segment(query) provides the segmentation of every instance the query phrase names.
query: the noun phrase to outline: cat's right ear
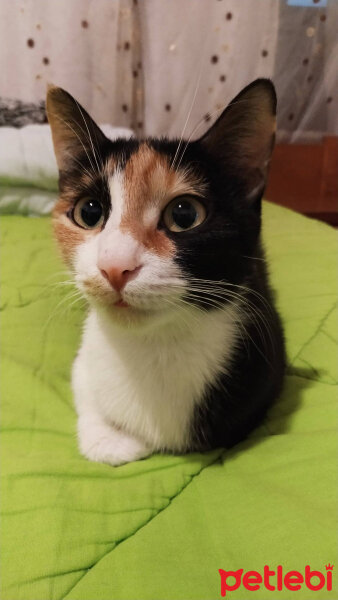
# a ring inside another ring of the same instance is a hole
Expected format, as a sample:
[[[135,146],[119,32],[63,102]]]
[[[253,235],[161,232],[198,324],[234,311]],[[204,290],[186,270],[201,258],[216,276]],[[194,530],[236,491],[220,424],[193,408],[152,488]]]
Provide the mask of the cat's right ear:
[[[67,170],[67,167],[73,158],[82,153],[86,154],[93,168],[98,167],[99,148],[107,139],[101,130],[89,115],[71,95],[61,88],[51,85],[48,88],[46,103],[46,108],[48,119],[51,129],[54,149],[59,171]]]
[[[247,188],[247,197],[253,199],[262,195],[266,182],[269,164],[274,144],[276,124],[276,94],[274,86],[269,79],[257,79],[241,91],[230,103],[212,126],[199,141],[215,157],[222,162],[243,173]]]

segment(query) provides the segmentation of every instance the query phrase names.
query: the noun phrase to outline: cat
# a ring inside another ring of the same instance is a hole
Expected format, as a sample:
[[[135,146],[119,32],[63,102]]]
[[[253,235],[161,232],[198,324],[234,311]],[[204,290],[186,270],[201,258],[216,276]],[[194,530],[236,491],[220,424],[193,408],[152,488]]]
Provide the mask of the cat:
[[[89,312],[84,327],[82,342],[73,366],[72,383],[78,419],[78,439],[81,453],[90,460],[118,465],[143,458],[155,452],[183,453],[208,450],[218,447],[230,448],[245,438],[262,420],[282,389],[285,360],[283,331],[269,285],[266,263],[260,239],[262,199],[275,135],[276,93],[270,80],[258,79],[241,91],[200,139],[191,141],[150,138],[110,141],[81,106],[63,89],[51,86],[47,95],[47,110],[59,172],[59,198],[53,213],[54,231],[64,258],[73,273],[76,285],[89,302]]]

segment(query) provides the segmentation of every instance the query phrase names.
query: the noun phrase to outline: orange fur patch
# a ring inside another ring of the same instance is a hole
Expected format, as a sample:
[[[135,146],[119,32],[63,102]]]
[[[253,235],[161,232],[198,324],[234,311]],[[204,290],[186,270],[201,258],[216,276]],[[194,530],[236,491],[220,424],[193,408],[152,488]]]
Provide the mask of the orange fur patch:
[[[183,171],[176,171],[170,168],[169,159],[154,150],[144,142],[127,163],[124,172],[124,185],[126,197],[126,203],[121,220],[120,229],[129,233],[147,248],[156,253],[163,256],[172,256],[175,252],[175,245],[166,235],[164,231],[159,231],[155,225],[146,226],[144,222],[145,212],[153,207],[160,214],[166,205],[176,196],[190,194],[203,194],[203,184],[194,177]]]
[[[52,220],[54,232],[56,238],[63,258],[67,265],[71,267],[76,247],[85,241],[88,237],[88,235],[92,235],[96,233],[96,231],[83,229],[75,225],[66,215],[67,212],[70,208],[71,204],[67,199],[60,198],[56,204],[53,211],[53,220]]]

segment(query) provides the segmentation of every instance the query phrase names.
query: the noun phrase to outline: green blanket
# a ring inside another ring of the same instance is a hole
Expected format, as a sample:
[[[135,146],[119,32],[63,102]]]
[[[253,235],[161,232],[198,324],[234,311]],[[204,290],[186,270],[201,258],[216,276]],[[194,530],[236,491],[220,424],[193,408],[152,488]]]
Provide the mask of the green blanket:
[[[248,440],[229,452],[219,450],[203,455],[157,456],[116,468],[86,461],[78,452],[75,434],[75,417],[69,382],[70,367],[78,346],[85,307],[73,295],[74,287],[59,284],[65,276],[52,241],[49,218],[2,217],[1,224],[3,245],[1,310],[2,358],[2,481],[1,496],[2,600],[208,600],[221,598],[221,579],[218,569],[263,572],[264,565],[303,572],[306,564],[326,574],[325,564],[335,564],[333,575],[338,568],[335,543],[336,493],[336,368],[335,331],[336,257],[335,232],[329,227],[267,203],[264,207],[264,236],[279,307],[284,320],[289,364],[282,397],[270,412],[267,420]],[[291,594],[286,588],[274,593],[261,584],[259,592],[247,591],[242,585],[232,592],[226,591],[226,598],[268,600],[277,598],[338,598],[338,591],[309,591],[304,583],[300,590]]]

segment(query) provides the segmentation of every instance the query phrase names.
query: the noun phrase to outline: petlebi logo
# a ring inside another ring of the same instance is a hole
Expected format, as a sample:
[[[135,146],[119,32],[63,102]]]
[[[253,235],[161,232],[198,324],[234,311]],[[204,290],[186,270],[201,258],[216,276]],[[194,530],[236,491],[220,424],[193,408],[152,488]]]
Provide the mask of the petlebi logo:
[[[276,570],[270,569],[269,565],[265,565],[262,573],[255,571],[250,571],[244,572],[243,568],[235,571],[227,571],[219,568],[219,572],[221,579],[221,596],[224,597],[230,592],[237,590],[241,587],[249,591],[255,591],[264,588],[270,591],[281,591],[285,589],[292,591],[298,591],[305,587],[309,590],[314,591],[318,591],[324,588],[329,591],[332,591],[332,573],[334,566],[329,563],[325,567],[325,572],[311,569],[310,565],[305,566],[304,573],[299,571],[285,571],[281,565],[277,566]]]

